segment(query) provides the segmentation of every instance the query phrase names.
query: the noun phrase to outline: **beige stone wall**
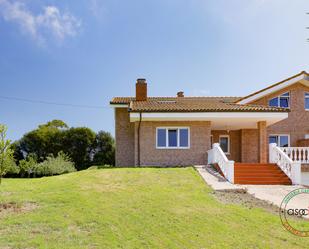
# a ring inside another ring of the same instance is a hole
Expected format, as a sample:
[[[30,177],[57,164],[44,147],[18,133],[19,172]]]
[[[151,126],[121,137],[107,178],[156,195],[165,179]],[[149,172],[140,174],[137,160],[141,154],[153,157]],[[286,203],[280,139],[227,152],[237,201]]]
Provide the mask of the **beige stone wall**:
[[[129,114],[127,108],[115,108],[115,131],[116,149],[116,153],[115,151],[116,157],[116,166],[133,166],[135,165],[134,156],[134,123],[130,123],[129,116]]]
[[[219,143],[219,139],[220,135],[229,135],[230,139],[230,155],[228,155],[226,156],[230,159],[228,160],[233,160],[236,162],[241,162],[241,131],[239,130],[233,130],[228,132],[224,130],[213,130],[212,129],[211,134],[213,137],[213,143]]]
[[[304,98],[305,92],[309,92],[309,88],[299,83],[293,85],[270,95],[264,97],[252,103],[253,104],[268,105],[268,101],[273,98],[286,92],[290,92],[290,109],[291,111],[288,118],[268,127],[267,131],[268,135],[273,134],[290,134],[290,140],[291,146],[297,146],[297,141],[305,138],[305,134],[309,134],[309,111],[306,111],[304,105]]]
[[[258,147],[259,159],[259,163],[267,163],[268,161],[268,152],[267,154],[268,148],[268,143],[267,132],[266,121],[261,121],[259,122],[258,123],[258,138],[259,142]]]
[[[140,160],[142,166],[157,166],[198,165],[206,164],[207,160],[207,152],[210,148],[210,122],[200,122],[142,122],[140,129]],[[190,149],[156,149],[156,127],[190,127]],[[138,121],[135,124],[135,165],[138,161],[137,156],[137,137]]]
[[[258,163],[259,161],[259,133],[258,129],[242,129],[241,132],[241,162],[250,163]]]

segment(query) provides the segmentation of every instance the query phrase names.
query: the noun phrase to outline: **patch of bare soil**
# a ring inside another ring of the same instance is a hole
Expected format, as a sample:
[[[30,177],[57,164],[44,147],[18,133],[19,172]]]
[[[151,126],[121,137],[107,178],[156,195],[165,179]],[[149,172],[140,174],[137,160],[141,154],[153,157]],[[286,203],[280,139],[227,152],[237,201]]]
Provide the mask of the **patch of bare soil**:
[[[228,204],[234,204],[243,205],[250,209],[253,208],[261,208],[265,210],[274,214],[278,215],[279,209],[277,206],[270,203],[266,201],[255,198],[254,196],[250,194],[245,190],[227,190],[223,191],[214,191],[213,194],[217,200],[223,203]]]
[[[12,202],[9,202],[5,203],[0,203],[0,218],[1,218],[7,215],[12,214],[20,213],[29,212],[37,208],[39,206],[35,203],[31,202],[21,203]]]

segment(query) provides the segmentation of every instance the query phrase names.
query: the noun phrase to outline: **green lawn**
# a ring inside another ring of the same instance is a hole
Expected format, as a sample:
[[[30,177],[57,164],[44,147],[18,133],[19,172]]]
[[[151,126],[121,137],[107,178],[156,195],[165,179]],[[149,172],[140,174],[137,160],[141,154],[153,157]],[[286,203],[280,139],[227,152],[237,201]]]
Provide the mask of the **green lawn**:
[[[309,248],[309,238],[302,238],[294,236],[283,229],[278,216],[257,208],[250,209],[239,205],[224,204],[216,200],[211,193],[211,189],[204,183],[196,171],[191,168],[183,168],[163,169],[147,168],[141,169],[132,168],[128,169],[112,169],[90,170],[60,176],[37,179],[5,179],[0,187],[0,202],[36,203],[37,207],[26,212],[11,213],[0,216],[0,248],[75,248],[209,248]]]

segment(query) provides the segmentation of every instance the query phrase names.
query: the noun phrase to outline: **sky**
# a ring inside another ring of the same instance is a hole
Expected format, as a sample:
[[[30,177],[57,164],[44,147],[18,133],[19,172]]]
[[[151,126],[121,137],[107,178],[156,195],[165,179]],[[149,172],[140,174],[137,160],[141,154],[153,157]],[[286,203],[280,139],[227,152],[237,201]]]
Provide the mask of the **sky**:
[[[112,0],[81,0],[77,1],[59,0],[0,0],[0,123],[8,125],[8,137],[13,140],[20,139],[25,133],[50,120],[61,119],[71,127],[86,126],[96,131],[103,130],[114,133],[114,120],[113,109],[108,105],[113,96],[134,96],[136,78],[147,78],[149,96],[175,96],[178,91],[184,91],[185,96],[243,96],[305,70],[309,71],[309,29],[305,29],[309,24],[309,0],[132,0],[128,1]]]

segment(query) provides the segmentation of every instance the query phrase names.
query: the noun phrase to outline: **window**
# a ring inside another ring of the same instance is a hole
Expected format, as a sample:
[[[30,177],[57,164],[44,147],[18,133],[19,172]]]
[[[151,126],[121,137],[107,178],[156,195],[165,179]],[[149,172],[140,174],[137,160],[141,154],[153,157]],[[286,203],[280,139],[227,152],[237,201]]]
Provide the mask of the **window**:
[[[290,97],[290,93],[288,92],[286,93],[285,93],[279,96],[269,100],[269,106],[276,107],[290,108],[289,107]],[[308,96],[309,98],[309,95]]]
[[[269,138],[269,143],[275,143],[280,147],[289,147],[290,145],[290,139],[289,135],[270,135]]]
[[[305,109],[309,111],[309,93],[305,93]]]
[[[189,133],[189,128],[183,127],[178,128],[170,127],[166,127],[164,127],[157,128],[157,132],[156,136],[157,138],[156,147],[160,149],[174,149],[172,148],[186,149],[190,147],[189,142],[190,138]]]
[[[157,147],[166,147],[166,129],[158,129],[157,132]]]
[[[220,135],[219,138],[219,142],[220,146],[224,153],[229,154],[230,152],[230,145],[229,136],[227,135]]]

